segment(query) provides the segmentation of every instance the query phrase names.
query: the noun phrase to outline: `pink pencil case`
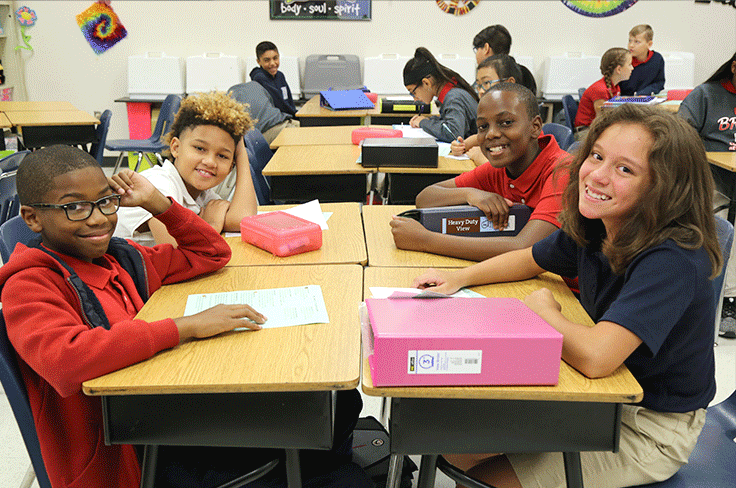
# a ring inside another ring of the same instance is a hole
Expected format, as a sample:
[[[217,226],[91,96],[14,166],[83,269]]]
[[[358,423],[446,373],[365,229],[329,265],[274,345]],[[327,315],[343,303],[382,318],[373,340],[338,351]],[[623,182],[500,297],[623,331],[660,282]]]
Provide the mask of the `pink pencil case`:
[[[241,239],[245,242],[252,244],[277,256],[283,257],[319,249],[322,244],[322,230],[320,226],[314,223],[281,211],[276,211],[243,218],[240,225],[241,231]]]
[[[400,130],[394,129],[370,127],[360,127],[352,131],[351,136],[352,143],[355,145],[359,145],[362,140],[368,138],[400,138],[404,135]]]

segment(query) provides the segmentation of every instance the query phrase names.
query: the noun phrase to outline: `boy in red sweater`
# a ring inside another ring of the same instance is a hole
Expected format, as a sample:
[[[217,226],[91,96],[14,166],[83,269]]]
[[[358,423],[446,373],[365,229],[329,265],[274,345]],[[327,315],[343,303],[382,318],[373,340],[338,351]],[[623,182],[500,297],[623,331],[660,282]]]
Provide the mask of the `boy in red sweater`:
[[[0,268],[1,297],[8,335],[20,359],[19,363],[28,392],[47,473],[54,488],[75,487],[139,487],[140,469],[133,445],[104,445],[100,397],[88,397],[80,391],[83,382],[148,358],[189,339],[208,337],[243,326],[258,330],[266,318],[247,305],[219,305],[196,315],[148,323],[133,319],[150,295],[164,284],[178,282],[220,269],[231,259],[230,247],[211,226],[191,211],[164,196],[142,176],[127,169],[108,180],[95,159],[79,149],[66,146],[53,146],[28,154],[17,171],[17,185],[23,220],[41,237],[27,246],[19,243],[7,263]],[[149,248],[113,237],[119,206],[141,206],[154,215],[177,241],[178,249],[168,244]]]

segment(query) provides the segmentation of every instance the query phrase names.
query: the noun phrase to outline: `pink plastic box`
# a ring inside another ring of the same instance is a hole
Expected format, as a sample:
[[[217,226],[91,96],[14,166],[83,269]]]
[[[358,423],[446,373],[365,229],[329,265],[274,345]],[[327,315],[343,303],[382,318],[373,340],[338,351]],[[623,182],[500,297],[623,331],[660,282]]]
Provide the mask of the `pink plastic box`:
[[[370,324],[366,347],[374,386],[523,385],[554,385],[558,383],[563,336],[516,298],[398,298],[378,299],[368,298],[366,303]]]
[[[354,145],[359,145],[362,140],[368,138],[400,138],[404,135],[401,130],[395,129],[372,127],[361,127],[353,130],[351,134],[351,140]]]
[[[240,225],[242,240],[270,252],[275,255],[283,257],[319,249],[322,244],[322,229],[317,224],[281,211],[276,211],[243,218]]]

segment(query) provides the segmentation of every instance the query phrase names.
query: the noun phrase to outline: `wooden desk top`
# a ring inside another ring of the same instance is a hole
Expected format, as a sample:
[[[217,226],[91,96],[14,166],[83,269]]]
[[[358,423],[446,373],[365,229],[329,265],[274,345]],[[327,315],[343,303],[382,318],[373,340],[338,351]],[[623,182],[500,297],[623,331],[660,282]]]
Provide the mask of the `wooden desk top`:
[[[322,232],[323,242],[322,247],[318,250],[286,257],[279,257],[250,244],[243,242],[240,236],[226,238],[233,252],[229,266],[278,265],[313,264],[359,264],[364,265],[368,262],[360,207],[359,203],[346,203],[321,204],[322,212],[333,212],[327,222],[329,229]],[[290,208],[294,205],[262,206],[258,210],[269,211]]]
[[[365,231],[369,266],[394,267],[432,268],[465,267],[474,262],[456,258],[415,251],[410,251],[398,249],[394,242],[389,223],[392,217],[403,211],[413,208],[413,206],[389,205],[365,205],[363,209],[363,219]]]
[[[279,148],[262,171],[264,175],[273,176],[318,175],[326,174],[330,175],[341,174],[364,174],[376,172],[375,168],[365,168],[356,162],[360,154],[360,146],[350,145],[322,145],[300,146],[287,146]]]
[[[0,112],[27,111],[76,111],[78,110],[72,103],[64,101],[5,101],[0,103]]]
[[[150,298],[136,318],[150,320],[182,316],[188,294],[260,289],[320,284],[331,323],[226,333],[207,339],[191,341],[160,353],[150,359],[84,383],[83,390],[87,395],[121,395],[144,394],[256,392],[273,391],[318,391],[355,388],[358,384],[360,364],[360,332],[357,322],[357,310],[362,298],[362,268],[357,265],[332,265],[326,266],[252,267],[226,267],[215,273],[185,282],[162,287]]]
[[[473,387],[373,387],[368,358],[363,358],[362,387],[364,392],[373,396],[404,397],[457,398],[516,400],[570,401],[627,403],[640,401],[643,397],[643,391],[628,369],[623,365],[612,374],[604,378],[594,379],[587,378],[563,361],[561,363],[559,382],[557,386],[503,386]],[[549,288],[562,305],[563,313],[568,319],[581,323],[592,325],[592,321],[564,283],[559,277],[550,273],[545,273],[535,279],[512,283],[478,286],[471,289],[486,296],[511,297],[522,298],[536,289],[543,287]],[[365,269],[364,288],[364,297],[370,297],[369,286],[385,286],[408,287],[420,271],[415,268],[377,268],[369,267]]]
[[[285,146],[304,145],[352,145],[351,135],[354,130],[366,126],[358,125],[347,125],[345,126],[326,126],[304,127],[288,127],[282,130],[269,146],[273,149]],[[391,128],[391,126],[370,126],[378,128]]]
[[[5,114],[6,113],[0,113],[0,128],[11,128],[12,124]]]
[[[732,172],[736,172],[736,151],[732,151],[728,152],[706,152],[709,163],[713,164],[720,167]]]
[[[69,110],[65,111],[28,111],[6,112],[7,117],[14,126],[26,127],[31,126],[47,126],[51,125],[55,126],[76,125],[95,125],[100,123],[99,120],[86,112],[79,110]]]

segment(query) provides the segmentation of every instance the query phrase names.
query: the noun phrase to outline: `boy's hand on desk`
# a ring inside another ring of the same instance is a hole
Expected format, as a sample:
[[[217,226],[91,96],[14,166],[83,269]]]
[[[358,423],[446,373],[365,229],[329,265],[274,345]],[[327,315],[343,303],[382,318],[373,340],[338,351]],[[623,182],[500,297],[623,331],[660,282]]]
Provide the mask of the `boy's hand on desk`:
[[[431,269],[413,280],[412,287],[421,289],[430,288],[436,292],[450,295],[458,291],[462,286],[454,279],[456,273]]]
[[[107,179],[113,191],[121,195],[120,206],[133,207],[140,206],[154,215],[157,215],[166,211],[171,205],[171,201],[166,197],[145,177],[129,169],[125,169]]]
[[[262,329],[259,324],[264,324],[267,318],[248,305],[227,305],[221,304],[194,315],[173,319],[179,330],[180,343],[191,338],[207,338],[237,328],[244,327],[254,330]]]
[[[429,235],[429,231],[418,222],[413,219],[405,217],[394,216],[390,222],[391,230],[396,247],[400,249],[428,252],[426,246]]]
[[[506,228],[508,224],[509,207],[514,203],[498,194],[484,191],[479,189],[469,188],[468,193],[467,203],[480,209],[492,223],[495,229],[502,230]]]

